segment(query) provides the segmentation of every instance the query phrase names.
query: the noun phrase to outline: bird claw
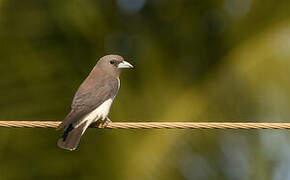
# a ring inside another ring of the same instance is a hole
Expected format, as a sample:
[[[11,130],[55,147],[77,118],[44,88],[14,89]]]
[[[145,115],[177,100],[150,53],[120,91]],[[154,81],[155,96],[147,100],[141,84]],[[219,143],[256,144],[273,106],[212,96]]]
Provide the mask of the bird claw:
[[[108,118],[107,118],[101,122],[99,126],[101,128],[106,128],[112,121]]]

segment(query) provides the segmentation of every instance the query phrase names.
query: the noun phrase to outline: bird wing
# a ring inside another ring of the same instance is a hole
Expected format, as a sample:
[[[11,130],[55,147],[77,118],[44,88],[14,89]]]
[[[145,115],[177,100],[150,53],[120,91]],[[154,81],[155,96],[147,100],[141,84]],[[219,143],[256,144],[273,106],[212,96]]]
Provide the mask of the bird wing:
[[[86,115],[91,112],[107,100],[115,97],[117,93],[119,88],[119,84],[118,79],[111,77],[101,77],[97,78],[94,78],[86,79],[80,87],[77,92],[73,100],[72,104],[72,108],[71,112],[70,112],[59,126],[58,129],[62,129],[68,127],[69,124],[73,123],[77,123]]]

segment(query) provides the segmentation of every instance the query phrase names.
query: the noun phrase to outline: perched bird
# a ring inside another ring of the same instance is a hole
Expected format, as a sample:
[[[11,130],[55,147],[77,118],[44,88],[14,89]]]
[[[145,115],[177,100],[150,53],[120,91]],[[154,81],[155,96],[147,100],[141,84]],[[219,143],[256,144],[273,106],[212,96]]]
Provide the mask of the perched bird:
[[[125,61],[122,56],[116,55],[106,55],[99,60],[91,72],[88,76],[80,86],[74,97],[71,108],[71,111],[62,122],[57,129],[64,129],[64,133],[57,143],[59,147],[68,150],[75,150],[79,143],[81,137],[89,126],[90,124],[99,120],[102,120],[102,124],[105,126],[110,122],[111,122],[108,116],[111,105],[114,99],[118,92],[120,86],[120,82],[119,78],[122,68],[134,68],[131,64]]]

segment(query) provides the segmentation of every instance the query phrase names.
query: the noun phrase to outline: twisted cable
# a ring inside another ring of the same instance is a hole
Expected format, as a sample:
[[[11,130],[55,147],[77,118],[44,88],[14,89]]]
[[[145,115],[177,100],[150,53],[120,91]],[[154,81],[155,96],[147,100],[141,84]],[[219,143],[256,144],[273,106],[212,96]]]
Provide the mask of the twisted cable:
[[[290,123],[264,123],[246,122],[244,123],[240,122],[113,122],[104,127],[100,124],[95,123],[90,126],[91,128],[120,129],[290,129]],[[55,128],[61,123],[58,121],[0,121],[0,127],[7,127],[28,128]]]

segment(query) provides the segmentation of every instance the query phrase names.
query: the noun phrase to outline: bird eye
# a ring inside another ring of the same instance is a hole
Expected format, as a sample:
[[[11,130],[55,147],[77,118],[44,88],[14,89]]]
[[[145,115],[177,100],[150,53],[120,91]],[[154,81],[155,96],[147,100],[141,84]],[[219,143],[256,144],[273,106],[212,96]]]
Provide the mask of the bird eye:
[[[114,64],[115,62],[116,61],[112,60],[111,59],[110,64]]]

